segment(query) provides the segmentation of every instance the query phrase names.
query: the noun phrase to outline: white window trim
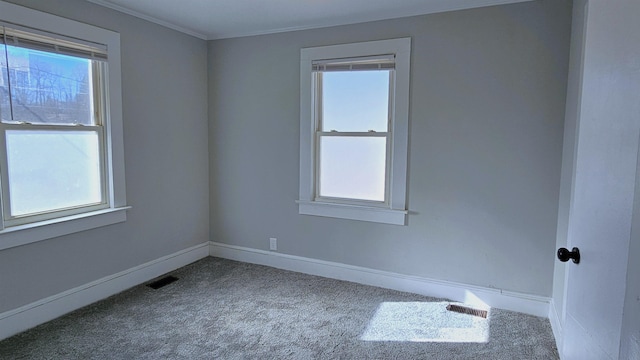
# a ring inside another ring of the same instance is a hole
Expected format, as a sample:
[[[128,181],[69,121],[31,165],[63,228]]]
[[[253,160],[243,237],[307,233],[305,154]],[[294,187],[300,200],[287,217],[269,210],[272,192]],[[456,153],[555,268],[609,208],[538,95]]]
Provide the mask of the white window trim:
[[[405,225],[408,212],[406,208],[406,188],[408,140],[410,63],[411,38],[394,39],[325,46],[301,49],[300,80],[300,161],[299,214],[339,218],[399,225]],[[389,201],[386,207],[349,204],[317,200],[315,196],[315,109],[313,101],[312,61],[317,60],[374,56],[383,54],[395,54],[395,106],[393,110],[391,124],[392,141],[390,182],[389,187]]]
[[[124,155],[123,122],[122,116],[120,35],[115,32],[20,6],[0,1],[0,21],[16,24],[87,41],[106,45],[108,50],[108,87],[106,97],[109,105],[106,110],[107,115],[103,122],[106,140],[106,179],[108,190],[109,208],[75,215],[6,228],[0,231],[0,250],[121,222],[126,221],[126,210],[130,208],[126,204],[126,197]]]

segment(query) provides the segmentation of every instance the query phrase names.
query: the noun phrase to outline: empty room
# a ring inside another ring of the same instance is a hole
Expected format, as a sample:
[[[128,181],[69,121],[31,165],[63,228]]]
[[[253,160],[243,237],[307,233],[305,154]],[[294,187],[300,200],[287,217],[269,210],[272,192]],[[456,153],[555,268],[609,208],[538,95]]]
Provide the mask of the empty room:
[[[330,1],[186,0],[0,0],[0,359],[640,359],[640,175],[638,166],[640,141],[640,3],[636,0],[359,0]]]

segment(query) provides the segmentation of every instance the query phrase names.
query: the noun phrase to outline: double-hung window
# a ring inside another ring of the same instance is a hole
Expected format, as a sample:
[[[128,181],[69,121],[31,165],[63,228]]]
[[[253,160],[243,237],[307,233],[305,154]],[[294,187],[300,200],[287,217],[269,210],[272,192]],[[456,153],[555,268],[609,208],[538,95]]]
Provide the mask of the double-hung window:
[[[116,33],[2,2],[0,17],[0,210],[0,248],[73,232],[124,220],[124,180],[122,165],[122,135],[119,68],[119,37]],[[15,236],[16,230],[26,230],[58,223],[58,227],[48,228],[48,234]],[[36,28],[32,24],[14,23],[20,20],[47,24],[48,29]],[[72,224],[74,219],[93,217],[87,224]],[[94,217],[119,211],[117,216],[101,220]]]
[[[105,75],[106,48],[99,46],[66,41],[4,25],[0,27],[2,50],[0,62],[2,77],[0,84],[0,148],[4,150],[0,161],[4,222],[5,226],[20,224],[108,207],[105,192],[104,170],[105,162],[104,104],[102,91]]]
[[[301,138],[300,191],[299,210],[301,214],[324,216],[404,225],[407,211],[405,210],[410,38],[301,49]]]

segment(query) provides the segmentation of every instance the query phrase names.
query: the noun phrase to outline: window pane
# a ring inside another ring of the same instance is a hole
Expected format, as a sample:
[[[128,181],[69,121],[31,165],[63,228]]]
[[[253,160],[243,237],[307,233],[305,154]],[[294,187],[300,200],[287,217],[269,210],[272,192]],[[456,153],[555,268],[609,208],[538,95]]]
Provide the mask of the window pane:
[[[8,69],[6,65],[5,50],[6,46],[4,44],[0,44],[0,110],[0,119],[3,123],[11,120],[11,114],[9,97],[8,80]]]
[[[325,197],[331,197],[378,201],[385,201],[386,137],[347,137],[323,136],[320,140],[320,166],[319,195]]]
[[[91,90],[91,60],[11,46],[6,46],[8,58],[9,69],[8,73],[13,111],[13,120],[4,113],[8,112],[4,103],[0,105],[3,109],[2,122],[26,122],[34,124],[76,124],[93,125]],[[1,91],[6,92],[9,87],[5,86]],[[5,63],[3,73],[7,73]]]
[[[102,202],[100,167],[99,136],[95,131],[23,131],[7,130],[6,135],[8,154],[8,172],[11,215],[16,216],[98,203]]]
[[[388,120],[389,86],[389,70],[377,70],[379,71],[327,72],[322,73],[322,131],[352,131],[365,132],[369,130],[373,130],[386,133]]]

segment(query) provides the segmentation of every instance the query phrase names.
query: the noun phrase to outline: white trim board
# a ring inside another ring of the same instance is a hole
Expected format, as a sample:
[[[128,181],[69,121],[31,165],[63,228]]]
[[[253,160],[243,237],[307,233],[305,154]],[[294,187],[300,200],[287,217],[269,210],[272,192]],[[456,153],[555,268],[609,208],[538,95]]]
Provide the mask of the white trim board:
[[[479,306],[486,305],[533,315],[550,318],[554,334],[558,340],[558,326],[554,322],[549,298],[432,279],[417,277],[326,261],[212,242],[206,242],[77,287],[0,314],[0,340],[4,339],[110,296],[211,255],[232,260],[269,266],[282,269],[391,289],[453,300]]]
[[[332,262],[243,247],[211,242],[209,255],[222,258],[244,262],[257,264],[314,275],[359,283],[374,286],[452,300],[478,306],[489,306],[547,318],[549,317],[549,310],[550,298],[464,284],[401,274]]]
[[[201,259],[209,256],[210,247],[208,241],[146,263],[57,294],[0,314],[0,340],[1,340],[61,316],[65,314],[110,296]]]
[[[548,316],[552,330],[556,343],[556,347],[557,347],[560,358],[563,359],[563,354],[562,350],[563,346],[563,335],[562,322],[559,315],[558,310],[554,301],[552,297],[549,306],[549,312]]]

